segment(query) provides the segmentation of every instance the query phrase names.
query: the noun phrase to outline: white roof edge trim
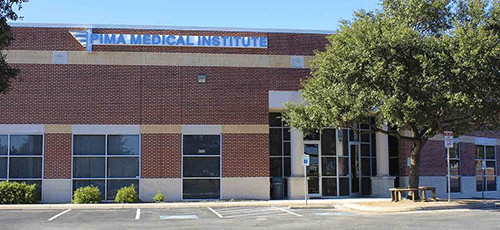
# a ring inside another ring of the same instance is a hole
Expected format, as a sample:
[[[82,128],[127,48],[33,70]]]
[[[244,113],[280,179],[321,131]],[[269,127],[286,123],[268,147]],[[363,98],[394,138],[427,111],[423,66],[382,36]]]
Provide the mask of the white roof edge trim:
[[[321,30],[293,29],[274,29],[252,28],[243,28],[221,27],[207,27],[185,26],[163,26],[141,25],[122,25],[100,24],[75,24],[53,23],[16,23],[10,22],[9,25],[13,27],[36,27],[59,28],[92,28],[119,29],[132,29],[155,30],[180,30],[203,31],[213,31],[236,32],[250,32],[273,33],[287,33],[310,34],[333,34],[335,31]]]

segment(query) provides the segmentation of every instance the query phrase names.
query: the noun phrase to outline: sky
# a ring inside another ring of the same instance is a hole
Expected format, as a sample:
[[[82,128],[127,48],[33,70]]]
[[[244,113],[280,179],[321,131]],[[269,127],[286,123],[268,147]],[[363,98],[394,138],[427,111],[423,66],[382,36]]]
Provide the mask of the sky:
[[[26,23],[51,23],[84,24],[129,25],[178,26],[219,27],[274,29],[301,29],[334,31],[338,26],[341,19],[352,19],[353,12],[360,9],[371,10],[380,8],[378,0],[288,0],[270,0],[266,1],[250,0],[243,1],[237,0],[214,1],[186,0],[151,0],[147,1],[129,0],[29,0],[18,13],[25,18],[17,22]]]

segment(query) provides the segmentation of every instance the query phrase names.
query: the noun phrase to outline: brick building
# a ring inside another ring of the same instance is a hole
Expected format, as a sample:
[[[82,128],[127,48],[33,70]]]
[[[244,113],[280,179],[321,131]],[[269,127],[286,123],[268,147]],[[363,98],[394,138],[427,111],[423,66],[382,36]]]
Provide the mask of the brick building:
[[[6,51],[7,61],[21,70],[20,79],[15,81],[7,94],[0,96],[0,179],[37,183],[41,201],[46,203],[69,202],[74,189],[90,184],[100,187],[103,200],[112,200],[120,187],[135,184],[142,201],[151,201],[157,190],[164,192],[167,200],[212,199],[265,199],[282,198],[273,189],[283,182],[284,198],[293,199],[304,197],[304,171],[301,161],[302,154],[309,153],[312,165],[307,168],[310,197],[387,196],[387,188],[406,183],[406,159],[410,145],[379,134],[359,134],[347,129],[327,129],[321,134],[303,134],[291,129],[278,119],[286,101],[299,101],[300,80],[309,77],[308,61],[312,59],[315,50],[322,50],[328,42],[325,37],[329,31],[261,30],[208,28],[33,24],[13,24],[14,42]],[[453,159],[453,195],[459,197],[478,196],[483,188],[488,196],[497,196],[497,149],[498,135],[479,134],[460,137]],[[438,197],[446,194],[446,163],[442,137],[437,136],[426,145],[422,158],[422,184],[438,186]],[[486,162],[486,176],[479,178],[476,168]]]

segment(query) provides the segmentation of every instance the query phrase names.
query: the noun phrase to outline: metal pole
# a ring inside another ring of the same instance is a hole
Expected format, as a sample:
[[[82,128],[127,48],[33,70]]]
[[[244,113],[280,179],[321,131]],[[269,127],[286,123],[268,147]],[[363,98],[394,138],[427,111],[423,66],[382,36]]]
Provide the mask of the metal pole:
[[[307,178],[307,174],[306,167],[308,166],[304,166],[304,173],[305,189],[305,204],[307,207],[308,203],[308,187]]]
[[[450,155],[449,146],[447,149],[447,162],[448,167],[447,168],[448,176],[447,180],[448,178],[448,202],[451,202],[451,186],[450,169]]]

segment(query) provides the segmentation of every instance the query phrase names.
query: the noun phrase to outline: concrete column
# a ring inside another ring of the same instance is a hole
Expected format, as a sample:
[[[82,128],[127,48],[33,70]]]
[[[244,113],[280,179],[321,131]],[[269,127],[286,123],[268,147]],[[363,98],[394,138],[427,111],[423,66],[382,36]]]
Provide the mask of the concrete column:
[[[304,147],[303,136],[302,132],[292,129],[291,130],[291,176],[288,181],[288,195],[289,199],[304,199],[305,195],[304,173],[304,169],[301,158],[304,152]]]
[[[372,180],[372,195],[382,197],[390,197],[389,188],[394,187],[394,181],[395,177],[389,176],[389,156],[388,135],[378,132],[376,135],[376,150],[377,176],[371,178]],[[383,125],[383,129],[387,131],[387,125]]]

